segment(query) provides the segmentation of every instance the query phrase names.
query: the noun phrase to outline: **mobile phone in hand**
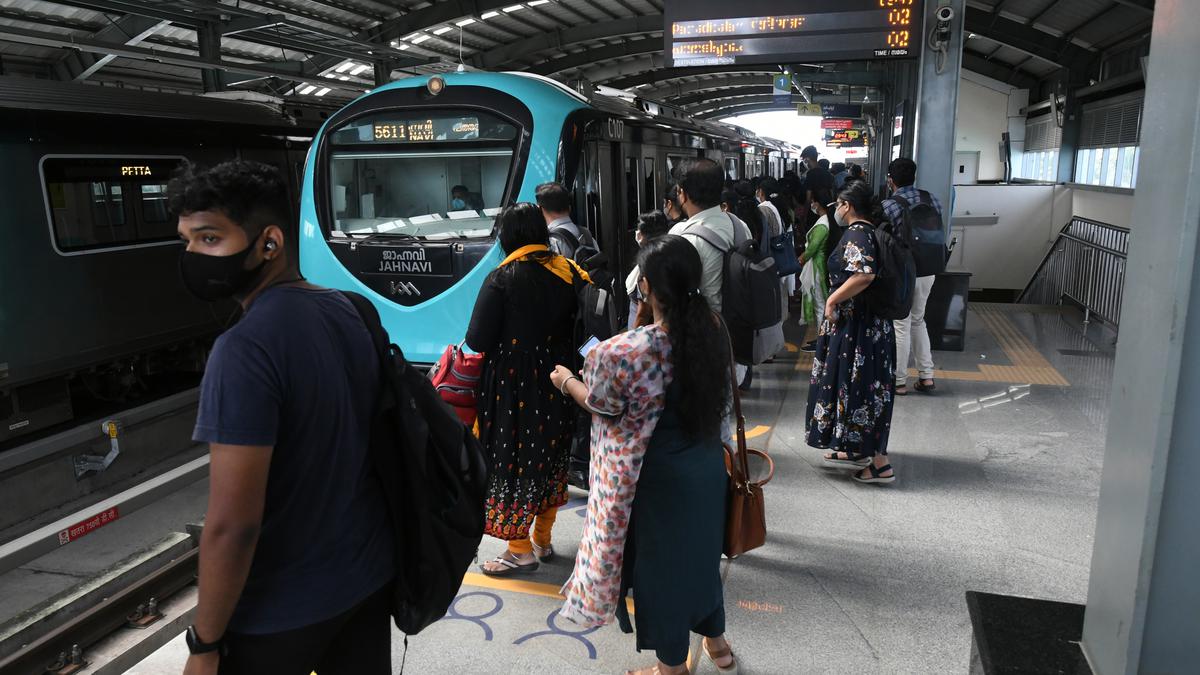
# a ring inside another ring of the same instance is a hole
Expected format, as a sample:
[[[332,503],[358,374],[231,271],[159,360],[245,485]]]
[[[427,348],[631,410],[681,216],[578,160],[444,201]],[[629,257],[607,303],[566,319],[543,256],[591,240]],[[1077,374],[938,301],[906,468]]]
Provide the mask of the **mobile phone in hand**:
[[[578,351],[585,359],[589,352],[597,346],[601,342],[596,337],[591,336]]]

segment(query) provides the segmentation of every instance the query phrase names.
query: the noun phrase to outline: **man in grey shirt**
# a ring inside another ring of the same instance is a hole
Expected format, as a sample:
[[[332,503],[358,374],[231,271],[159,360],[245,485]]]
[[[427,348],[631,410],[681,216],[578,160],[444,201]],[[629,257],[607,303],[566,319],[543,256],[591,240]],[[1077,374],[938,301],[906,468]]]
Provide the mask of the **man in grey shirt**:
[[[549,248],[555,253],[575,260],[577,249],[581,247],[589,247],[594,250],[599,250],[590,232],[573,223],[570,214],[570,194],[560,183],[548,182],[537,186],[535,190],[536,203],[540,207],[549,231]]]

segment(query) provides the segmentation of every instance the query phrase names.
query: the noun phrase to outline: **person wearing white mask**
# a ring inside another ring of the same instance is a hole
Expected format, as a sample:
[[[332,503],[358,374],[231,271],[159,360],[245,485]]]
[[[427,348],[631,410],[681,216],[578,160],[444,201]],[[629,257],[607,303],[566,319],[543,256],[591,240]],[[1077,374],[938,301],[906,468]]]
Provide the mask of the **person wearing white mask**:
[[[824,307],[828,294],[827,260],[831,213],[827,206],[832,204],[834,200],[832,191],[825,187],[819,187],[809,193],[812,197],[809,210],[819,218],[806,235],[805,248],[799,259],[804,267],[799,275],[802,298],[802,317],[805,324],[819,328],[824,318]],[[802,351],[812,353],[815,349],[816,339],[801,346]]]

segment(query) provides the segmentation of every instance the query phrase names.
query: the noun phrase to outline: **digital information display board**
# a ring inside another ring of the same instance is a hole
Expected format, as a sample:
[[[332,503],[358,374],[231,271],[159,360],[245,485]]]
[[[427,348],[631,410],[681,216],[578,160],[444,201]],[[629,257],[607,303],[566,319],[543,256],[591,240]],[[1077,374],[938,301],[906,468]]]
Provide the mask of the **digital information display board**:
[[[719,2],[715,0],[667,0],[664,8],[667,67],[710,66],[914,58],[920,54],[924,0],[808,0],[804,2],[782,3],[777,0],[742,0],[738,2]]]
[[[403,120],[399,121],[383,120],[374,122],[371,127],[371,136],[368,140],[384,142],[425,142],[445,140],[469,140],[478,139],[480,127],[478,119],[471,117],[449,119],[435,119]]]

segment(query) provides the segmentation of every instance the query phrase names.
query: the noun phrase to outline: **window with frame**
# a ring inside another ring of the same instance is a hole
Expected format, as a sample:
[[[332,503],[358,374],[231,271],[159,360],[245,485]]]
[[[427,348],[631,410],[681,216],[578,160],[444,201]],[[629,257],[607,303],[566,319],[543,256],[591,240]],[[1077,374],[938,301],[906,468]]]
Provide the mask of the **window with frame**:
[[[1085,105],[1082,112],[1079,148],[1076,153],[1074,179],[1076,183],[1108,187],[1135,188],[1140,155],[1139,147],[1143,94],[1139,92]]]
[[[177,242],[177,219],[168,212],[166,198],[167,181],[183,157],[44,157],[41,167],[45,203],[55,246],[61,253],[76,253],[113,248],[170,243]]]
[[[1016,176],[1020,178],[1053,182],[1057,180],[1058,161],[1062,138],[1062,129],[1057,123],[1055,115],[1048,114],[1039,117],[1028,119],[1026,125],[1025,146],[1020,165],[1016,169]]]

